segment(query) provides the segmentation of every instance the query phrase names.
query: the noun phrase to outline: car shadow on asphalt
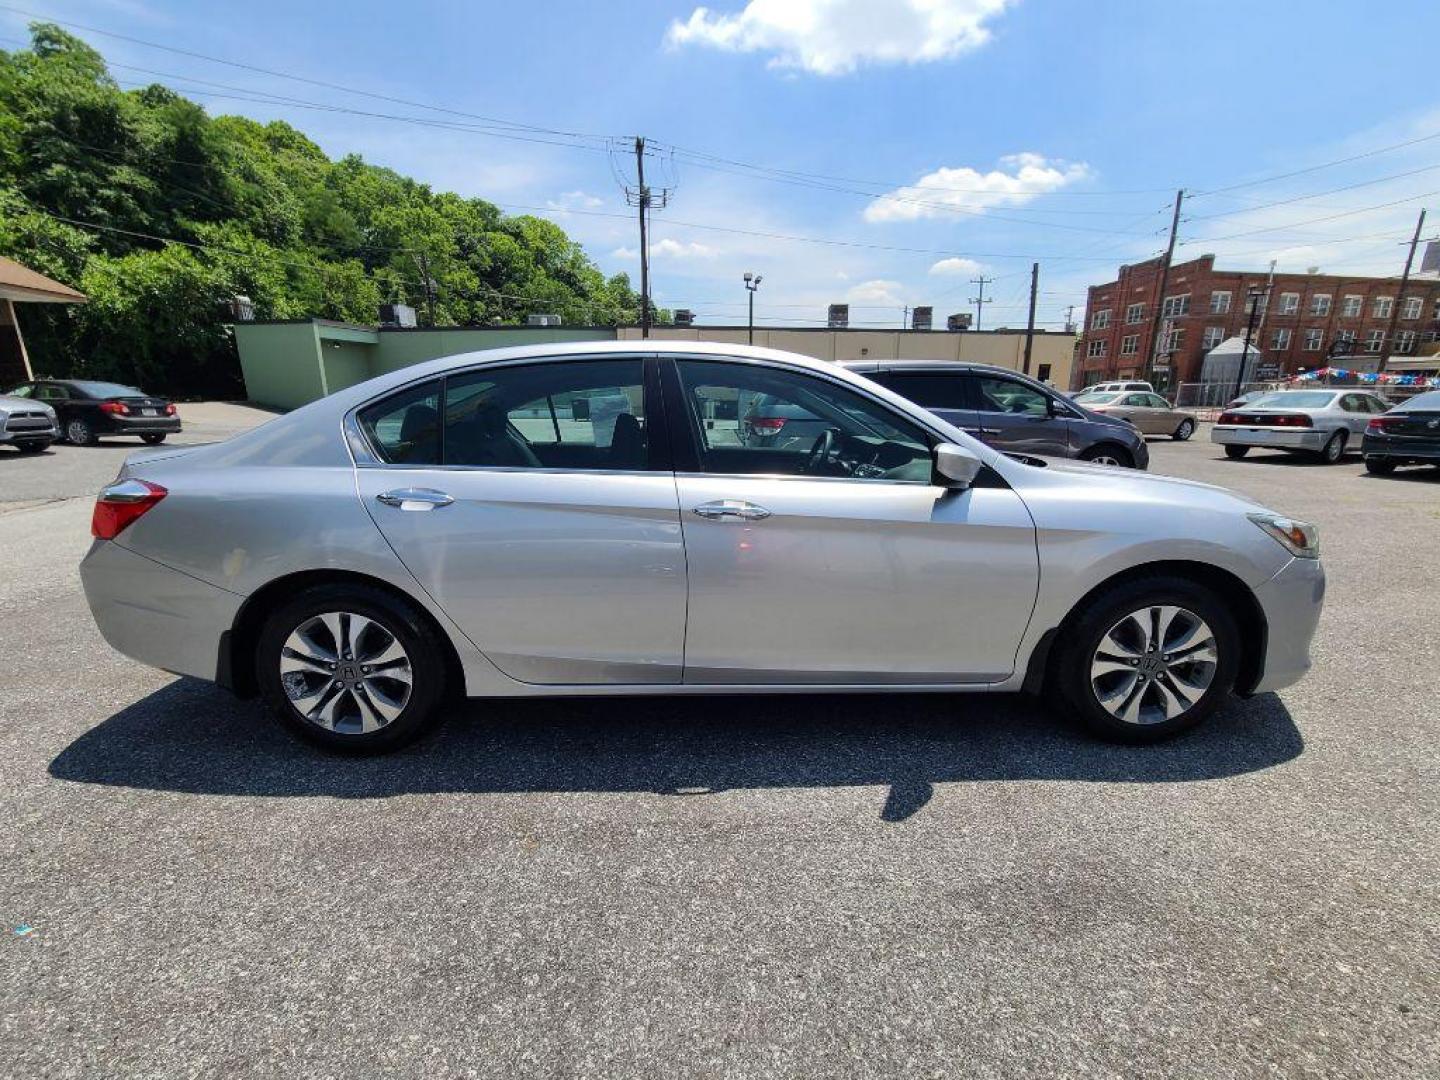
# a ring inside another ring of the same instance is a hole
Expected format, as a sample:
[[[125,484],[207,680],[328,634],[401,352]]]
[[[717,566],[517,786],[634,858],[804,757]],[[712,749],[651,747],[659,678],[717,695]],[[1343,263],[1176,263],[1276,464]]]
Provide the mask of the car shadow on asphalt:
[[[181,678],[116,713],[78,738],[52,761],[49,774],[64,781],[176,792],[238,796],[320,796],[365,799],[417,793],[623,792],[692,795],[742,789],[887,785],[883,819],[902,822],[928,804],[936,783],[1025,780],[1127,783],[1185,783],[1241,775],[1284,763],[1300,755],[1304,740],[1282,701],[1272,693],[1232,703],[1198,730],[1168,743],[1138,748],[1098,742],[1026,697],[977,695],[785,695],[472,701],[451,708],[439,730],[417,744],[385,757],[353,758],[324,753],[292,739],[253,702],[243,702],[205,682]]]

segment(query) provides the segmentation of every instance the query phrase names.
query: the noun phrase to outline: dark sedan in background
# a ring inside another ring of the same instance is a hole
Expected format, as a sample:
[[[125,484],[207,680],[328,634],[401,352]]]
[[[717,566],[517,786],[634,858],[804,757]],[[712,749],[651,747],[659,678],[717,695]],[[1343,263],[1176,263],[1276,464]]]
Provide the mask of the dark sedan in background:
[[[133,387],[102,381],[40,379],[9,390],[12,396],[40,401],[53,408],[58,417],[60,439],[78,445],[93,445],[101,435],[137,436],[150,445],[162,443],[167,435],[181,432],[181,422],[174,404],[165,399],[148,395]]]
[[[1361,442],[1366,470],[1376,474],[1389,474],[1399,465],[1419,464],[1440,466],[1440,390],[1420,394],[1369,420]]]
[[[894,391],[1005,453],[1066,457],[1104,464],[1146,469],[1150,456],[1143,434],[1130,422],[1097,414],[1072,401],[1038,381],[1005,368],[960,362],[895,360],[847,362],[843,366]]]

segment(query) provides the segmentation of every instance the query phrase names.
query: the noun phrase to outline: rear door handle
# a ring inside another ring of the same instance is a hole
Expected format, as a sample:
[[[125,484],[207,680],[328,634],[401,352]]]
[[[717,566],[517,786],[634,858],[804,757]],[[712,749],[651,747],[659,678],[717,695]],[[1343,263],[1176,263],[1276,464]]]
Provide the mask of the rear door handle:
[[[382,493],[376,497],[381,503],[407,511],[428,511],[451,505],[454,501],[453,497],[444,492],[426,488],[405,488]]]
[[[762,520],[771,516],[771,512],[763,507],[741,500],[719,500],[692,508],[694,514],[710,520],[717,520],[727,518],[750,521]]]
[[[1000,429],[981,427],[965,427],[961,429],[970,434],[979,436],[1000,434]]]

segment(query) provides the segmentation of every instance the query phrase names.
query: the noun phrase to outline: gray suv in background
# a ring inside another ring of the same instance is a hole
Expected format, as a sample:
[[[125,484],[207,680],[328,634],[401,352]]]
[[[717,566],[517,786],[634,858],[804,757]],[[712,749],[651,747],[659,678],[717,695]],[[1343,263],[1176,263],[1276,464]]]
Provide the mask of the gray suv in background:
[[[841,365],[892,390],[1005,453],[1066,457],[1145,470],[1150,456],[1143,434],[1130,422],[1089,411],[1036,380],[1004,368],[959,362],[890,360],[848,362]]]

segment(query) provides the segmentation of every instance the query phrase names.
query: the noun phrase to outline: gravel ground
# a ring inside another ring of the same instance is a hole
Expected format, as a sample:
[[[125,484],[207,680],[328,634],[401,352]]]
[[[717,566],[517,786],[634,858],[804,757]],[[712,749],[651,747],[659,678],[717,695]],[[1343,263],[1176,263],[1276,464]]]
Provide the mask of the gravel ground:
[[[255,711],[205,684],[143,668],[112,653],[93,629],[76,578],[93,494],[131,447],[60,448],[38,460],[0,460],[0,645],[0,958],[0,1072],[15,1076],[478,1076],[1433,1077],[1440,1074],[1440,866],[1435,541],[1440,524],[1440,475],[1367,479],[1356,462],[1328,469],[1263,454],[1232,463],[1202,441],[1153,444],[1153,470],[1226,484],[1322,525],[1331,586],[1311,677],[1292,690],[1236,704],[1199,733],[1160,748],[1097,746],[1024,700],[897,696],[527,703],[459,710],[435,738],[387,760],[339,761],[294,744]],[[256,418],[232,407],[186,407],[187,439],[213,437]]]

